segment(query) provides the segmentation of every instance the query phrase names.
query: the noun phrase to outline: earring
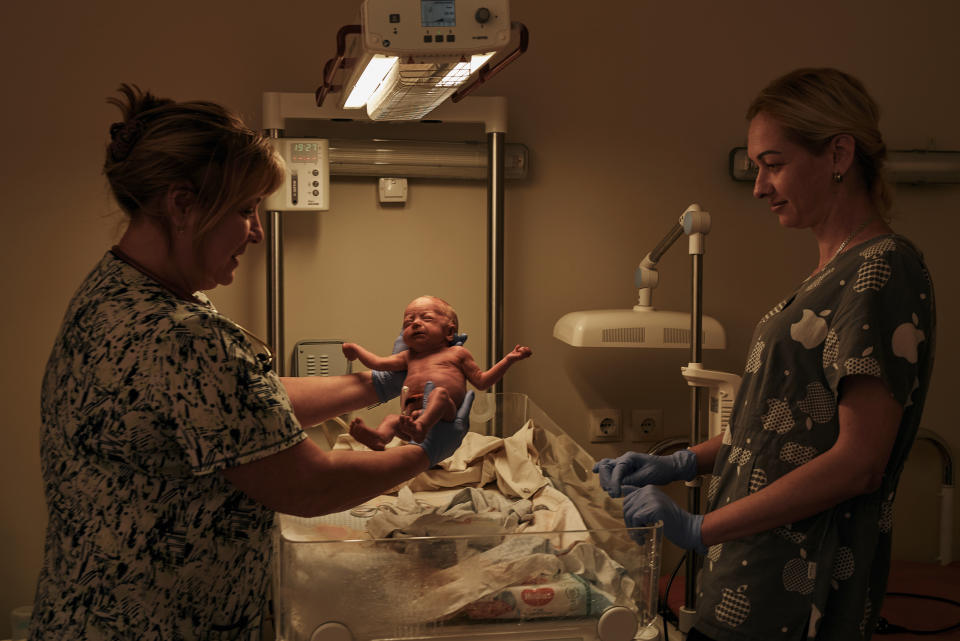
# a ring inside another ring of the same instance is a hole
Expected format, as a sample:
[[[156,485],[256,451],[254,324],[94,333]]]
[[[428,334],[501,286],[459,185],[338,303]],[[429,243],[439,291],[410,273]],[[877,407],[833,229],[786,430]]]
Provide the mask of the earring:
[[[839,172],[840,171],[835,171],[832,177],[834,182],[837,183],[842,183],[844,175]]]

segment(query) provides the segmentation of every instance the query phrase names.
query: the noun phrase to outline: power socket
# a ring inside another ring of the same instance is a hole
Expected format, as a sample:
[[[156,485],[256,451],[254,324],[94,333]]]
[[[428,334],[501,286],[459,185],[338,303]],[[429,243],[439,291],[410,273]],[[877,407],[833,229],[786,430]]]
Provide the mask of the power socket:
[[[658,442],[664,438],[662,409],[633,409],[631,419],[632,436],[634,442]]]
[[[590,442],[594,443],[605,442],[617,442],[622,441],[623,436],[621,411],[617,409],[591,409],[589,412],[589,430]]]

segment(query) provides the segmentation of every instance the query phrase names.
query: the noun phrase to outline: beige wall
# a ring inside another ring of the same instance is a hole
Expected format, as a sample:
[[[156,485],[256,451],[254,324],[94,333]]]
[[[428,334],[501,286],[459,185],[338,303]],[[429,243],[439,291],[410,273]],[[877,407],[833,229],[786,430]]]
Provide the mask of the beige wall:
[[[960,6],[951,0],[815,2],[802,3],[614,0],[600,4],[515,0],[512,15],[531,29],[530,51],[479,93],[509,97],[510,139],[531,149],[530,179],[510,185],[506,196],[506,342],[530,344],[536,356],[511,370],[505,388],[526,393],[596,456],[619,454],[633,444],[589,445],[585,440],[587,408],[661,408],[668,434],[686,434],[689,395],[679,376],[684,351],[575,350],[551,338],[553,323],[567,311],[632,305],[632,269],[690,202],[698,201],[715,216],[706,259],[705,309],[727,326],[729,349],[705,354],[705,367],[739,372],[754,322],[815,264],[815,247],[808,233],[780,230],[773,216],[727,175],[727,153],[745,142],[743,111],[752,94],[773,76],[799,65],[834,65],[860,76],[884,108],[883,125],[890,149],[960,149],[960,94],[955,26],[960,20]],[[0,393],[8,417],[2,433],[0,556],[0,638],[7,633],[6,612],[32,600],[45,522],[38,453],[39,389],[43,368],[66,303],[80,279],[117,236],[118,225],[99,170],[108,127],[117,113],[103,101],[124,80],[167,96],[218,100],[242,112],[257,127],[261,91],[314,91],[339,26],[353,21],[359,2],[277,2],[234,1],[138,3],[102,0],[88,3],[3,2],[0,13],[4,89],[0,109],[8,148],[0,161],[5,231],[1,239],[5,305]],[[376,202],[375,179],[334,180],[329,214],[289,216],[286,223],[287,339],[342,337],[387,350],[404,302],[423,291],[447,297],[461,312],[474,354],[483,354],[485,193],[481,183],[411,180],[410,202],[403,208],[382,208]],[[939,290],[939,360],[923,425],[941,433],[960,456],[960,435],[949,399],[957,378],[948,367],[958,342],[950,330],[960,317],[950,258],[956,247],[960,187],[899,187],[896,227],[924,248]],[[921,445],[908,463],[897,508],[897,557],[930,560],[936,555],[938,460],[931,446]],[[222,309],[256,332],[265,332],[264,251],[247,253],[234,286],[211,295]],[[658,307],[688,309],[689,264],[680,246],[663,259]]]

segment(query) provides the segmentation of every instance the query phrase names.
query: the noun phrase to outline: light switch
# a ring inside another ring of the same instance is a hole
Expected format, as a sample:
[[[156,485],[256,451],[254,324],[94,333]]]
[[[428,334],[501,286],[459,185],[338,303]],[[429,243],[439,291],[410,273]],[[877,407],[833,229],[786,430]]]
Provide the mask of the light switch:
[[[379,198],[381,203],[400,202],[406,202],[407,198],[407,178],[383,177],[379,179]]]

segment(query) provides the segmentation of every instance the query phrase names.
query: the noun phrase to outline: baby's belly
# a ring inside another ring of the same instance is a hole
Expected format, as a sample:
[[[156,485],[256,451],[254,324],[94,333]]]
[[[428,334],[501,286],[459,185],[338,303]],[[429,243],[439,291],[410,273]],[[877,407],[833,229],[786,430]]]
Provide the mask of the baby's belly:
[[[466,392],[466,385],[465,381],[462,377],[445,375],[441,372],[434,372],[426,376],[414,375],[408,374],[404,383],[409,389],[410,394],[422,394],[427,381],[432,381],[435,386],[445,388],[453,401],[455,405],[459,406],[462,402]]]

